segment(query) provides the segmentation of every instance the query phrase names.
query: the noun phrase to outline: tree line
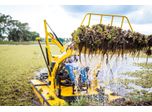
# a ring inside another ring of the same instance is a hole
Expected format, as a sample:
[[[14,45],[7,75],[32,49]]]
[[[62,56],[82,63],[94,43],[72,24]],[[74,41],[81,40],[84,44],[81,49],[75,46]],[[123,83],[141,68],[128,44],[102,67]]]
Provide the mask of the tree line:
[[[0,40],[8,39],[6,40],[11,41],[17,41],[17,42],[21,41],[19,42],[24,41],[34,41],[37,36],[40,36],[38,35],[40,34],[35,31],[30,31],[30,27],[29,27],[28,23],[23,23],[18,20],[13,20],[13,18],[9,15],[7,15],[0,13]]]

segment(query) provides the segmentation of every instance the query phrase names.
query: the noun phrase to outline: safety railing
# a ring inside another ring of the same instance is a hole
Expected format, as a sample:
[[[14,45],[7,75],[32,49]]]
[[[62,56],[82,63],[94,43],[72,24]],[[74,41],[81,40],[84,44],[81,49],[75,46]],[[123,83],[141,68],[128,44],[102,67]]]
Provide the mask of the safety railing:
[[[85,21],[87,17],[89,17],[87,25],[90,26],[91,18],[93,16],[100,16],[100,22],[99,20],[100,24],[104,24],[102,23],[103,21],[102,22],[103,18],[104,17],[111,17],[110,24],[112,26],[113,26],[113,22],[115,17],[117,17],[121,18],[121,22],[120,27],[123,28],[124,20],[127,20],[127,22],[131,31],[133,32],[133,29],[129,20],[128,17],[122,15],[112,14],[101,14],[91,13],[87,13],[84,17],[81,23],[81,25],[84,25],[84,21]]]

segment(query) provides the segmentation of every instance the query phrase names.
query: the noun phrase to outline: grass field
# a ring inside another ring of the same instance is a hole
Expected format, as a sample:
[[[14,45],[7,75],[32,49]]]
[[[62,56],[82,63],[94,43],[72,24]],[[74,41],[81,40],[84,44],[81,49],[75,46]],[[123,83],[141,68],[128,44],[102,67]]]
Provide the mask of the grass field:
[[[33,96],[29,81],[30,81],[35,74],[33,73],[40,68],[45,67],[45,65],[39,46],[33,45],[3,45],[5,46],[0,46],[0,105],[32,105],[32,100]],[[53,47],[52,51],[54,52],[52,53],[60,53],[57,51],[57,47],[53,46],[51,47]]]
[[[152,87],[152,63],[147,63],[149,64],[143,63],[136,63],[134,64],[143,68],[140,70],[139,70],[132,72],[127,72],[123,74],[126,75],[131,76],[136,78],[138,78],[133,80],[127,79],[125,79],[121,80],[123,79],[118,80],[124,84],[124,85],[128,86],[129,83],[132,83],[143,88],[141,91],[140,89],[136,89],[131,87],[130,88],[134,90],[128,95],[129,100],[130,98],[134,104],[134,105],[138,104],[136,105],[151,105],[152,103],[151,104],[152,100],[152,92],[150,90]],[[142,90],[144,89],[147,89],[148,87],[149,91],[146,90]]]
[[[37,42],[35,41],[29,41],[25,42],[27,41],[23,42],[19,42],[9,41],[0,41],[1,46],[2,45],[7,45],[5,44],[10,45],[26,45],[37,44]]]

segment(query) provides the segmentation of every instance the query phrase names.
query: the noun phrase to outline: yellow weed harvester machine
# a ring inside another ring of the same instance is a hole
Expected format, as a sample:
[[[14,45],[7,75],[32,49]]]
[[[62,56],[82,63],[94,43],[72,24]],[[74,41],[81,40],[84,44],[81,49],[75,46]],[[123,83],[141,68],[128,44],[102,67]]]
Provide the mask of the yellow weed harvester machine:
[[[74,60],[78,61],[77,58],[78,54],[73,47],[69,45],[68,47],[63,45],[60,41],[56,35],[52,30],[46,21],[45,19],[44,21],[45,36],[46,48],[46,55],[45,55],[40,42],[40,38],[37,38],[39,44],[46,64],[48,71],[48,73],[44,75],[39,79],[35,79],[31,80],[32,87],[41,104],[44,105],[55,105],[53,106],[62,105],[67,105],[69,100],[76,97],[83,96],[98,95],[101,87],[100,88],[99,82],[97,76],[97,72],[94,72],[93,76],[93,80],[88,80],[88,67],[79,67],[79,75],[78,79],[80,80],[78,85],[75,83],[76,78],[75,74],[78,69],[78,67],[74,67],[69,63],[73,63],[70,59],[72,56]],[[110,25],[113,25],[114,18],[121,18],[121,27],[122,29],[123,25],[125,19],[128,23],[130,28],[133,32],[133,30],[129,21],[127,17],[119,15],[101,14],[87,13],[82,21],[81,25],[84,25],[84,22],[87,21],[87,25],[89,26],[91,21],[92,16],[99,16],[100,18],[100,24],[104,24],[102,22],[102,18],[105,17],[111,17],[111,20]],[[116,99],[121,98],[120,96],[113,95],[111,91],[109,90],[105,90],[105,94],[107,94],[109,102],[110,101],[112,101]],[[61,55],[56,55],[52,54],[52,48],[50,44],[55,44],[60,50],[61,51]],[[52,32],[49,32],[49,28],[50,30]],[[64,63],[68,60],[66,64]],[[63,68],[65,69],[60,69]]]

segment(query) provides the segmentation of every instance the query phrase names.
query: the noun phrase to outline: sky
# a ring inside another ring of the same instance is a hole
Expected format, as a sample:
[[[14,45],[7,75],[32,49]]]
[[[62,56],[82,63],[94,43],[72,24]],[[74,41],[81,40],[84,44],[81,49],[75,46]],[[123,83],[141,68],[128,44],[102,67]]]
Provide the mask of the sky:
[[[25,22],[29,23],[30,29],[36,31],[40,34],[41,38],[45,36],[44,31],[43,20],[46,19],[49,24],[56,34],[60,37],[66,38],[70,38],[71,37],[71,33],[78,27],[79,27],[82,20],[85,14],[88,12],[108,14],[119,14],[124,15],[128,17],[131,23],[134,30],[145,34],[152,34],[152,6],[130,5],[80,5],[0,5],[0,13],[7,14],[11,15],[14,19],[20,20],[21,22]],[[115,25],[119,25],[120,23],[120,19],[116,18],[118,19],[115,19]],[[110,18],[104,18],[104,20],[105,24],[110,22]],[[124,29],[128,29],[127,24],[124,24]],[[99,20],[95,19],[93,21],[99,22]]]

